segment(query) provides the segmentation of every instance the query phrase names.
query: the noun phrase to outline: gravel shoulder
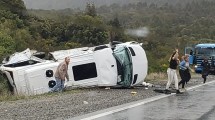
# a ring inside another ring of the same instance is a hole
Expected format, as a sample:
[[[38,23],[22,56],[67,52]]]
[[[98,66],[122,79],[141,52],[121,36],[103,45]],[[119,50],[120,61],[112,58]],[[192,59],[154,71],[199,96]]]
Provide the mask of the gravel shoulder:
[[[59,93],[53,93],[40,96],[26,98],[21,100],[13,101],[8,101],[0,102],[0,114],[1,118],[0,119],[7,120],[50,120],[57,119],[61,120],[86,114],[92,112],[119,105],[131,102],[148,98],[161,94],[162,93],[157,93],[153,91],[156,87],[148,87],[150,88],[142,87],[135,87],[131,89],[115,89],[95,88],[91,88],[71,90],[65,92]],[[200,75],[195,75],[189,82],[186,86],[187,87],[193,86],[198,84],[202,84],[202,79]],[[161,87],[164,88],[168,80],[152,80],[148,82]],[[209,76],[207,81],[215,80],[213,76]],[[136,94],[132,94],[131,92],[137,92]]]

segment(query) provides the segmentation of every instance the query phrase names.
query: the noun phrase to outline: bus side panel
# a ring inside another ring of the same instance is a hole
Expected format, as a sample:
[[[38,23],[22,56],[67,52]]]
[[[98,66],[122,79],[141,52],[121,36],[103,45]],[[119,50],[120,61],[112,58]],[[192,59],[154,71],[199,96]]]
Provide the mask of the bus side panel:
[[[70,78],[70,82],[68,82],[68,86],[81,87],[97,86],[98,85],[99,75],[98,69],[99,69],[96,62],[94,58],[94,53],[89,53],[84,55],[76,57],[71,57],[71,61],[69,65],[69,69],[68,73]]]
[[[98,69],[98,70],[100,77],[98,84],[100,86],[113,86],[117,85],[117,75],[118,77],[117,69],[117,65],[115,57],[113,55],[113,51],[109,48],[107,48],[96,52],[95,55],[95,59],[97,63]]]

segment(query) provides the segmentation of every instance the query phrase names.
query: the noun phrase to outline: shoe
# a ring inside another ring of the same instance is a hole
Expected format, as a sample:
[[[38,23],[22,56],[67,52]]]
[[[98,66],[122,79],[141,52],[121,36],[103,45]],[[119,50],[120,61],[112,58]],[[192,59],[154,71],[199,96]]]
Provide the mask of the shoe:
[[[181,92],[186,92],[186,90],[187,89],[183,88],[182,87]]]
[[[179,91],[183,93],[184,92],[186,92],[186,89],[185,88],[181,88]]]
[[[171,94],[171,91],[167,89],[165,89],[164,92],[166,94]]]
[[[53,93],[53,91],[48,91],[48,93]]]
[[[176,94],[182,94],[182,91],[181,93],[178,89],[176,92]]]

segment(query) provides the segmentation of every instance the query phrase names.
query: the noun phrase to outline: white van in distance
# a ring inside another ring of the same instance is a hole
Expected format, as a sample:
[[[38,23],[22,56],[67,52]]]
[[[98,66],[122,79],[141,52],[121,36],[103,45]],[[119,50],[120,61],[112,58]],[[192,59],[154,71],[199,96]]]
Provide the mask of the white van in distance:
[[[147,58],[145,52],[140,43],[134,42],[127,42],[125,43],[116,44],[114,47],[110,47],[110,45],[104,45],[93,47],[86,47],[67,50],[62,50],[48,53],[52,59],[46,60],[41,59],[34,54],[28,49],[22,52],[13,54],[8,59],[0,68],[0,70],[7,79],[10,84],[11,92],[21,95],[34,95],[49,92],[52,87],[56,84],[55,82],[54,73],[59,63],[63,61],[65,57],[70,56],[70,62],[68,68],[68,72],[70,79],[69,83],[68,81],[66,86],[79,87],[104,86],[114,86],[129,87],[141,84],[144,80],[147,74],[148,67],[148,63]]]

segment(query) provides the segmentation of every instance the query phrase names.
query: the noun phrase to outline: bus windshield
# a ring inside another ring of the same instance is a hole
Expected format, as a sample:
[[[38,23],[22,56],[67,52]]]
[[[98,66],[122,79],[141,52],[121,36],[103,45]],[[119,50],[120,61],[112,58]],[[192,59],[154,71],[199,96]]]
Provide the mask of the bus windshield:
[[[116,49],[115,49],[113,54],[117,61],[120,65],[120,67],[118,69],[120,68],[122,73],[121,73],[122,75],[121,80],[118,84],[123,86],[126,87],[130,86],[132,82],[132,65],[131,56],[129,54],[128,48],[124,47],[116,47]]]
[[[196,50],[196,55],[211,55],[209,56],[214,55],[215,55],[215,48],[208,47],[208,48],[197,47]]]

